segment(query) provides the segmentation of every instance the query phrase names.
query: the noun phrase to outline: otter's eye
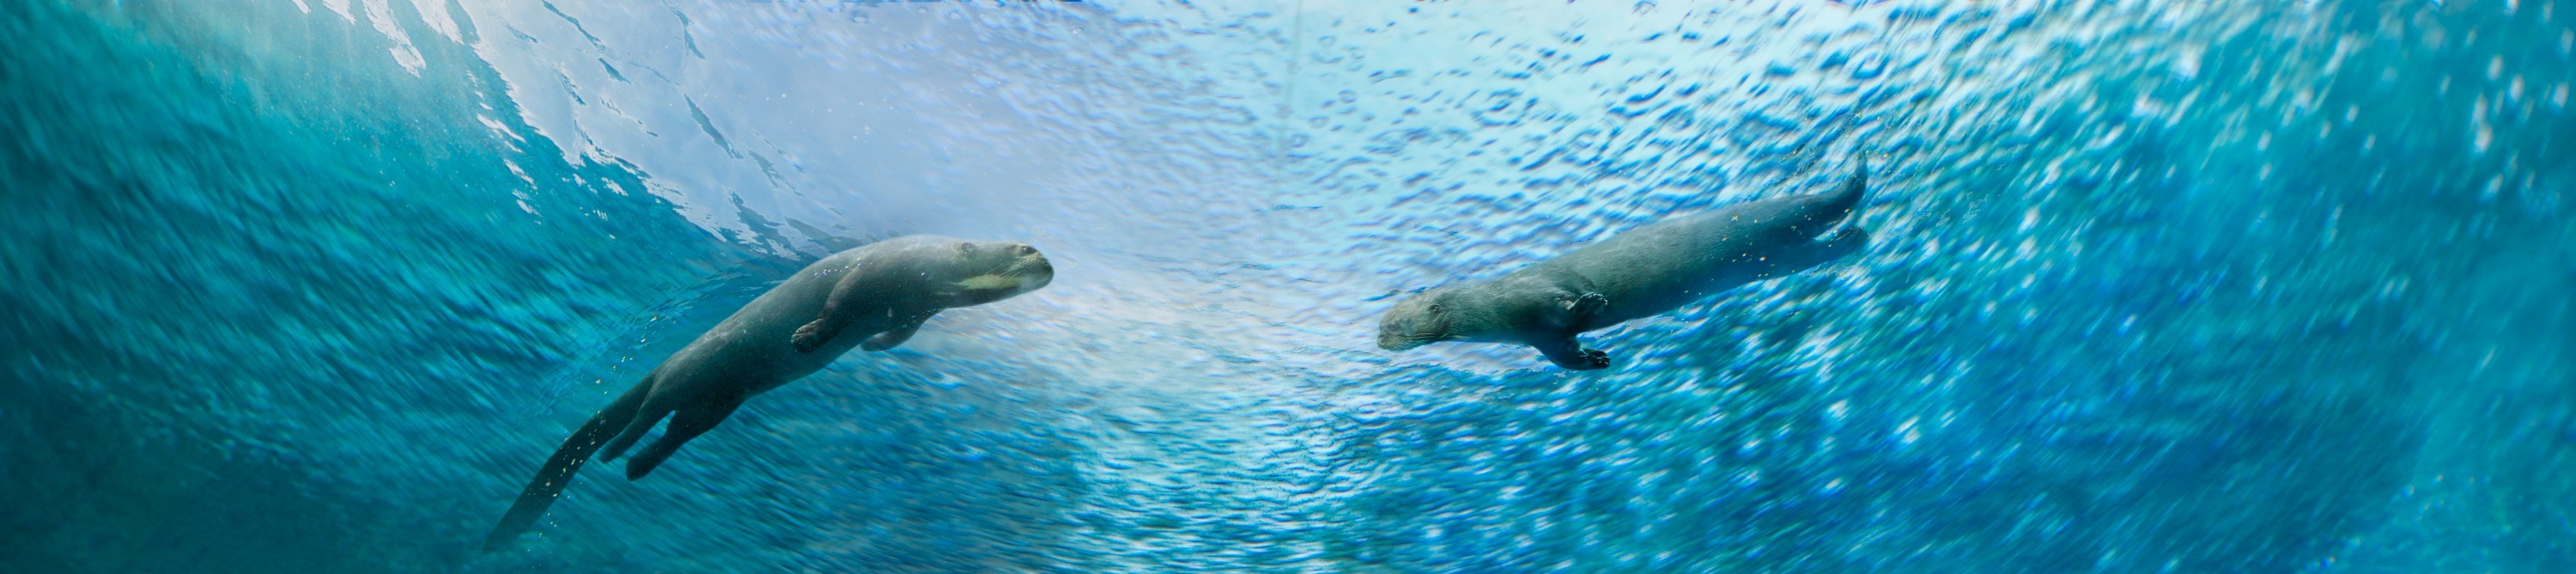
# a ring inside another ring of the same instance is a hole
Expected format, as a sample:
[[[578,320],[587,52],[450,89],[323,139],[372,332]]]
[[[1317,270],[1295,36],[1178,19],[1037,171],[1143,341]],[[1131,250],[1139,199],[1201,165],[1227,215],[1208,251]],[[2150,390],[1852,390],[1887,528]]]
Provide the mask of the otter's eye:
[[[1438,312],[1442,311],[1443,307],[1437,303],[1433,303],[1428,306],[1428,310],[1431,312]]]
[[[956,249],[961,253],[970,255],[976,252],[977,248],[975,244],[968,242],[961,242]]]
[[[1032,246],[1025,244],[1016,244],[1012,247],[1012,251],[1015,255],[1022,256],[1028,256],[1036,253],[1036,251]]]

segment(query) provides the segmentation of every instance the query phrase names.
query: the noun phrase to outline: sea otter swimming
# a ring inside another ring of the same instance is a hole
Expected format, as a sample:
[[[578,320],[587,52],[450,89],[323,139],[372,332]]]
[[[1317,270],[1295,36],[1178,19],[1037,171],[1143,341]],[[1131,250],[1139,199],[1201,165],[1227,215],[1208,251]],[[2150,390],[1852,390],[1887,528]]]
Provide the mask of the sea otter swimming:
[[[1853,225],[1822,239],[1817,236],[1846,218],[1858,205],[1868,182],[1865,162],[1842,185],[1828,192],[1757,200],[1645,225],[1548,261],[1539,262],[1487,281],[1434,288],[1401,301],[1382,318],[1378,346],[1395,352],[1443,341],[1504,342],[1535,346],[1549,361],[1572,370],[1602,369],[1610,365],[1606,352],[1581,347],[1575,335],[1664,312],[1745,283],[1791,274],[1855,252],[1867,242],[1866,232]]]
[[[816,372],[853,347],[877,352],[902,344],[929,318],[944,309],[989,303],[1036,290],[1052,281],[1052,265],[1028,243],[979,242],[932,236],[905,236],[850,249],[813,263],[762,295],[670,357],[578,429],[554,453],[486,539],[486,551],[504,545],[536,521],[595,450],[602,460],[613,460],[668,415],[673,420],[661,436],[627,461],[626,476],[631,480],[645,476],[688,441],[714,427],[750,397]]]

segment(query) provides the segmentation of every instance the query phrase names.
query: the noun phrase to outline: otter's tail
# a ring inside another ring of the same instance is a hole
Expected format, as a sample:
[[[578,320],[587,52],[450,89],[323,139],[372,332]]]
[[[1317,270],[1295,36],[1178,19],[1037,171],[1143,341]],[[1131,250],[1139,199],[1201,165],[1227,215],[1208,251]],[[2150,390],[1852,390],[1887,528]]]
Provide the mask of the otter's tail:
[[[652,386],[649,376],[603,409],[567,438],[524,489],[521,495],[487,537],[483,549],[488,552],[500,548],[533,525],[545,512],[576,472],[599,447],[626,427],[639,411]]]
[[[1834,189],[1824,193],[1820,199],[1823,211],[1833,214],[1836,220],[1846,215],[1858,206],[1868,188],[1869,172],[1867,159],[1865,155],[1853,158],[1855,167],[1852,175]]]
[[[1816,193],[1765,200],[1765,217],[1776,217],[1781,226],[1777,228],[1778,232],[1800,239],[1814,239],[1849,217],[1861,202],[1868,186],[1868,166],[1865,158],[1856,158],[1854,173],[1834,189]]]

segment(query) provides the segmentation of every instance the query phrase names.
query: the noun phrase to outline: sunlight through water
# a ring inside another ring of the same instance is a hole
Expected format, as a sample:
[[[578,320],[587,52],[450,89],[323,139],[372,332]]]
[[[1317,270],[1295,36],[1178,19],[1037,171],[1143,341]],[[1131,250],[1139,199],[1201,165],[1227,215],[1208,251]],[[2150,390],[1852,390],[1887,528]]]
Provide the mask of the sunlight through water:
[[[2576,572],[2576,118],[2576,0],[2117,2],[2097,0],[746,2],[547,0],[16,0],[0,7],[0,310],[1,572]],[[593,464],[514,545],[484,553],[481,538],[556,444],[667,356],[809,262],[907,233],[1029,242],[1054,262],[1052,285],[1006,301],[943,312],[897,350],[847,354],[820,373],[759,396],[642,481]],[[1394,353],[1375,346],[1379,316],[1410,293],[1515,269],[1671,216],[1828,188],[1865,159],[1873,182],[1853,221],[1871,233],[1859,254],[1584,336],[1615,360],[1606,371],[1564,371],[1523,345],[1447,343]]]

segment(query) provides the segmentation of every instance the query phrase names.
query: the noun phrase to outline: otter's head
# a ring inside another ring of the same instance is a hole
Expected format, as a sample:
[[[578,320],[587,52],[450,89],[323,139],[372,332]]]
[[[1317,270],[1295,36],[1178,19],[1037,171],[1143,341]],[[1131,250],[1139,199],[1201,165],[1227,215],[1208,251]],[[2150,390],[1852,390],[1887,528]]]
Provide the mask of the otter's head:
[[[961,241],[955,244],[956,256],[954,272],[946,278],[952,299],[946,307],[959,307],[994,302],[1036,290],[1050,283],[1053,276],[1051,263],[1030,244],[1019,242],[989,242]]]
[[[1408,298],[1400,302],[1383,316],[1377,341],[1378,347],[1391,351],[1402,351],[1432,343],[1457,339],[1458,335],[1451,331],[1452,322],[1451,309],[1442,302],[1447,292],[1443,290],[1434,290]]]

